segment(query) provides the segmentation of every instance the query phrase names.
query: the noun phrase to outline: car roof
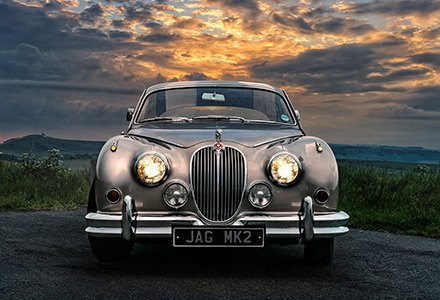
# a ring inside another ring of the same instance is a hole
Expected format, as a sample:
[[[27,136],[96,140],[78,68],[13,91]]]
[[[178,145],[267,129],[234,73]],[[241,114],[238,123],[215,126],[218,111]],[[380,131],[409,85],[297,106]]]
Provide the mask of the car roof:
[[[152,86],[147,89],[147,93],[149,93],[160,90],[181,88],[204,87],[218,87],[241,88],[249,88],[266,90],[278,93],[282,95],[283,94],[282,90],[276,87],[267,84],[261,83],[250,82],[238,81],[180,81],[178,82],[170,82],[158,84]]]

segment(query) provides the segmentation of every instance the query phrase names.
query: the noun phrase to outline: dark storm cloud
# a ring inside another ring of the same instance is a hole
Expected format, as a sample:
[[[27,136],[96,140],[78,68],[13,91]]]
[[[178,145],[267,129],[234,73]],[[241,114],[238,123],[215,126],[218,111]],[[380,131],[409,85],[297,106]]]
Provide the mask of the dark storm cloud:
[[[183,76],[183,80],[188,81],[207,80],[211,79],[206,75],[202,73],[196,72]]]
[[[426,69],[418,69],[395,71],[391,71],[385,68],[378,60],[385,58],[383,53],[378,52],[377,44],[346,44],[348,45],[337,46],[325,49],[317,49],[309,50],[295,57],[275,64],[265,63],[255,66],[251,69],[253,77],[269,80],[274,80],[281,85],[292,85],[303,86],[311,93],[354,93],[374,91],[392,91],[384,85],[388,82],[395,81],[399,79],[417,76],[425,74],[428,70]],[[376,73],[383,74],[380,79],[370,75]]]
[[[154,63],[159,66],[167,67],[169,68],[173,60],[174,56],[172,52],[170,51],[160,51],[152,50],[152,49],[147,51],[147,54],[146,54],[137,55],[129,57],[141,61],[146,62],[150,62]]]
[[[73,28],[79,25],[77,20],[62,15],[48,16],[47,12],[43,8],[33,7],[29,7],[12,1],[0,2],[0,49],[14,49],[18,44],[23,43],[31,44],[36,46],[40,49],[59,47],[65,47],[63,43],[68,37]]]
[[[362,23],[356,20],[345,18],[329,17],[324,18],[320,18],[317,22],[313,27],[315,31],[319,33],[330,34],[349,34],[362,35],[372,31],[376,30],[374,27],[368,24]]]
[[[94,93],[103,93],[125,95],[135,95],[139,94],[139,90],[141,87],[137,88],[106,86],[103,84],[99,85],[93,84],[71,83],[48,81],[24,80],[0,80],[0,86],[3,91],[8,91],[12,92],[18,88],[22,89],[38,91],[50,90],[51,91],[76,91]]]
[[[273,20],[278,23],[283,25],[286,26],[297,29],[301,32],[303,33],[307,33],[313,31],[313,30],[309,24],[302,18],[294,15],[283,13],[275,13],[273,16]]]
[[[421,36],[426,39],[433,40],[437,40],[440,36],[440,27],[437,27],[437,28],[426,30],[425,30],[421,32]]]
[[[401,16],[408,15],[412,15],[416,13],[421,14],[428,14],[440,10],[440,1],[436,0],[377,0],[372,2],[358,3],[354,2],[344,3],[347,5],[341,12],[347,13],[358,14],[367,14],[371,13],[389,15],[396,15]]]
[[[416,63],[420,63],[432,65],[434,67],[440,67],[440,53],[430,53],[429,52],[425,53],[419,54],[412,56],[412,61]]]
[[[317,15],[316,17],[304,19],[300,14],[292,14],[285,12],[281,12],[272,14],[273,20],[277,23],[294,29],[298,32],[304,35],[321,34],[348,35],[362,35],[376,30],[373,26],[350,18],[341,18],[330,16]]]
[[[440,86],[425,86],[413,90],[410,95],[410,96],[405,99],[405,103],[413,107],[427,111],[435,111],[440,112]]]
[[[6,50],[0,51],[0,78],[4,79],[39,80],[56,80],[65,79],[67,74],[62,63],[63,63],[56,55],[52,54],[41,53],[37,47],[25,43],[21,43],[13,50]]]
[[[173,34],[164,32],[157,32],[159,33],[154,33],[143,35],[138,36],[137,39],[139,41],[153,43],[163,43],[175,41],[181,39],[181,36],[177,34]]]
[[[131,39],[134,35],[134,34],[130,32],[124,31],[115,30],[111,30],[110,32],[109,30],[109,37],[115,39],[126,39],[124,40]]]
[[[440,112],[436,111],[428,111],[410,106],[396,104],[396,107],[382,108],[383,109],[375,108],[370,110],[370,115],[381,118],[392,119],[417,120],[440,120]]]
[[[0,118],[0,124],[1,128],[9,128],[11,124],[15,124],[13,130],[22,129],[28,129],[37,127],[42,128],[50,128],[67,129],[79,126],[90,126],[101,128],[112,125],[113,120],[122,120],[126,110],[125,108],[102,104],[98,104],[84,103],[76,101],[69,101],[63,100],[53,95],[41,95],[37,98],[31,96],[7,101],[1,101],[2,109],[2,118]]]
[[[100,3],[97,3],[85,9],[80,15],[81,22],[82,21],[84,21],[88,23],[95,24],[99,19],[105,15],[105,12],[102,7]]]
[[[216,4],[222,7],[230,9],[234,11],[243,12],[243,9],[247,11],[248,13],[257,15],[261,14],[261,10],[259,9],[257,1],[253,0],[205,0],[206,3],[211,4]]]
[[[21,43],[32,45],[43,51],[80,50],[84,50],[88,52],[99,51],[113,50],[118,47],[126,47],[127,45],[116,44],[105,34],[99,30],[94,28],[88,29],[82,28],[78,18],[70,17],[59,14],[50,14],[42,8],[36,7],[28,7],[18,3],[9,1],[4,3],[0,3],[0,50],[10,50],[14,49]]]

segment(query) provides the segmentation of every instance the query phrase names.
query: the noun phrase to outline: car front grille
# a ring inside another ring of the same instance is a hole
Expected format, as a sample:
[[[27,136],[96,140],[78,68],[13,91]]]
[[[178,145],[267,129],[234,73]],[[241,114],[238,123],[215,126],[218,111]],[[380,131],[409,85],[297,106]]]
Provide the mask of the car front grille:
[[[228,220],[233,217],[239,208],[243,197],[246,181],[246,166],[245,159],[242,153],[236,149],[231,147],[226,147],[220,151],[215,150],[209,146],[200,149],[194,153],[191,162],[191,183],[195,202],[201,214],[208,220],[214,222],[223,222]]]

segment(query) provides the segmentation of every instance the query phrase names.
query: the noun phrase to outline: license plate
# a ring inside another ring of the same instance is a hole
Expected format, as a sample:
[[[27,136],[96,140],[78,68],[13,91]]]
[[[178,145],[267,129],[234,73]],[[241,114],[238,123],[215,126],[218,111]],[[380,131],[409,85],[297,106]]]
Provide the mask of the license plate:
[[[173,246],[176,247],[264,247],[264,228],[217,228],[205,227],[201,228],[193,227],[175,227],[173,230]]]

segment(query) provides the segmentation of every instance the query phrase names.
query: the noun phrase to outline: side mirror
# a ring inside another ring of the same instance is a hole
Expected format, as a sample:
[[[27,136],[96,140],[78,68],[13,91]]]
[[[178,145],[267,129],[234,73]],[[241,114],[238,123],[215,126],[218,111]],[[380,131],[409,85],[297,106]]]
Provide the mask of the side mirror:
[[[126,119],[127,121],[131,121],[134,113],[134,110],[136,109],[132,108],[128,108],[127,110]]]
[[[300,121],[300,114],[299,110],[297,110],[295,109],[294,113],[295,111],[295,115],[298,121]]]

